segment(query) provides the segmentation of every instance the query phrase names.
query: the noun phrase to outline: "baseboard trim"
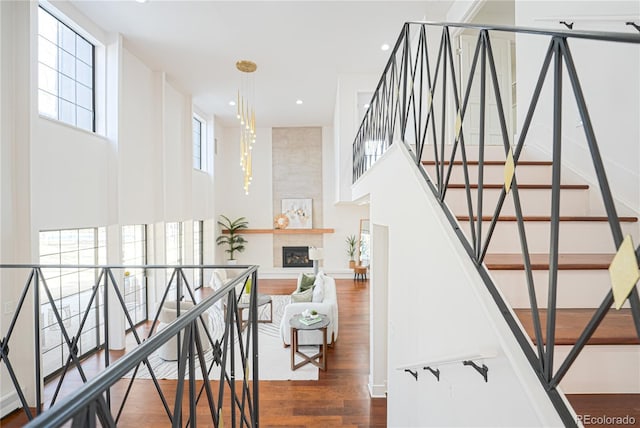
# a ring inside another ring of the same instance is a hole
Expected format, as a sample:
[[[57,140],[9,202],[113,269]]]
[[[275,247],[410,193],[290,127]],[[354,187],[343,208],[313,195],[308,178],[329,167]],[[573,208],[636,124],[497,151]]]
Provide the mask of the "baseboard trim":
[[[314,269],[308,268],[282,268],[264,269],[260,268],[258,272],[259,278],[268,279],[297,279],[300,273],[312,273]],[[353,279],[353,271],[349,269],[330,269],[326,270],[322,269],[326,275],[339,279]]]
[[[386,385],[382,384],[383,385],[373,385],[369,383],[367,386],[368,386],[369,392],[371,397],[374,398],[386,398],[387,396]]]
[[[0,418],[2,418],[20,407],[20,402],[17,393],[13,391],[7,394],[6,394],[0,398]]]

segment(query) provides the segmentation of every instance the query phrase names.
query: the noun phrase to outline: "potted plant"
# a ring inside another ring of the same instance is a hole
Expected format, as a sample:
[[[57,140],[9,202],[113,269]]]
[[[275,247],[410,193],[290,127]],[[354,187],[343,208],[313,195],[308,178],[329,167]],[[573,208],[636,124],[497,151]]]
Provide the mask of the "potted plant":
[[[227,249],[224,251],[229,254],[228,264],[235,264],[234,252],[243,252],[245,249],[246,240],[239,232],[248,228],[248,222],[245,217],[238,218],[232,221],[227,217],[221,214],[220,219],[217,223],[222,227],[222,233],[216,240],[217,245],[226,245]]]
[[[349,268],[353,269],[355,266],[355,257],[356,247],[357,243],[355,235],[350,235],[346,237],[346,242],[348,246],[347,249],[347,254],[348,252],[350,258],[349,263]]]

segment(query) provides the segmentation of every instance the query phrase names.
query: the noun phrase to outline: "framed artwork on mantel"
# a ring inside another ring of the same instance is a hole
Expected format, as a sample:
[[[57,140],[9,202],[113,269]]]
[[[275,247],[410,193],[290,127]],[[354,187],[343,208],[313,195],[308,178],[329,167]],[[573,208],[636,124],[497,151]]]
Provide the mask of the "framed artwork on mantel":
[[[312,199],[282,199],[281,207],[282,213],[288,217],[289,221],[288,228],[308,229],[312,229]]]

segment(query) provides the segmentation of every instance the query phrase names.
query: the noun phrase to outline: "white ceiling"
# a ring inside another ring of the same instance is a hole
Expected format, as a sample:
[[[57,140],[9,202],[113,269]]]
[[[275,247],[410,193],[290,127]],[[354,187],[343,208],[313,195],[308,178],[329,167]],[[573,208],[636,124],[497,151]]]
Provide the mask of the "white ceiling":
[[[442,20],[452,0],[412,1],[177,1],[151,0],[142,4],[132,0],[110,1],[72,0],[74,6],[107,32],[121,33],[128,49],[155,70],[163,70],[176,85],[192,94],[194,104],[206,114],[215,114],[226,126],[235,125],[235,109],[227,103],[235,98],[241,75],[235,68],[235,62],[240,59],[254,60],[258,65],[255,80],[257,126],[300,126],[332,124],[338,75],[344,73],[364,73],[381,74],[390,53],[381,51],[382,43],[394,44],[405,20]],[[302,105],[296,105],[296,99],[304,100]]]

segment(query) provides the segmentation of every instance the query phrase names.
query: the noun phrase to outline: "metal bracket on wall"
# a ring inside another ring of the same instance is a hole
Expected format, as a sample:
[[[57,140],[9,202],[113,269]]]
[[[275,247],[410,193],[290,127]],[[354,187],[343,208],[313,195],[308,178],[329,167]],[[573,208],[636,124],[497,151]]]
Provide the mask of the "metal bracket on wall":
[[[428,367],[423,367],[424,370],[428,370],[429,371],[435,376],[438,382],[439,382],[440,378],[440,371],[439,369],[435,369],[435,370],[430,367],[426,366]]]
[[[409,373],[414,377],[417,382],[418,379],[418,373],[419,372],[408,369],[405,369],[404,371]]]
[[[470,360],[465,360],[467,361],[463,361],[463,365],[467,366],[471,366],[482,375],[486,383],[487,381],[488,383],[488,367],[485,365],[483,363],[481,367],[474,362]]]
[[[633,22],[629,21],[631,22],[626,22],[625,25],[632,26],[637,30],[640,32],[640,25],[639,25],[634,22]]]

